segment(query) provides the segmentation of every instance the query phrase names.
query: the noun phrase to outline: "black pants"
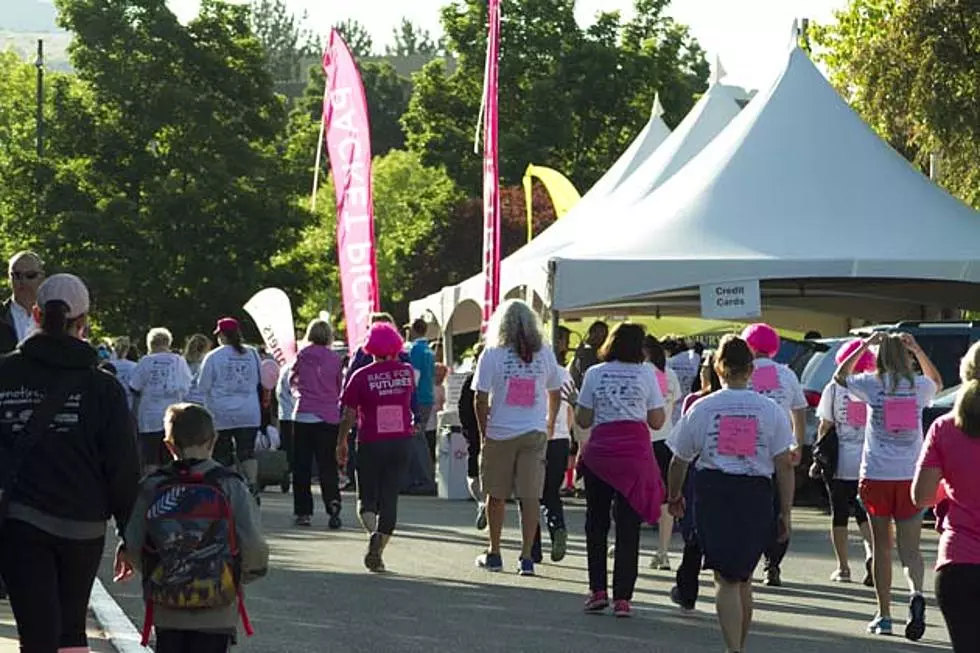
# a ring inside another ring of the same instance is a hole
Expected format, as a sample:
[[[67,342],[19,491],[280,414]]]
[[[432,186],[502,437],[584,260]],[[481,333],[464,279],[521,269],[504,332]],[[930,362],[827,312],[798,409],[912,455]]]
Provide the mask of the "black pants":
[[[338,434],[338,425],[323,422],[311,423],[294,422],[293,485],[294,514],[298,516],[309,516],[313,514],[314,504],[311,485],[313,462],[316,461],[322,497],[327,514],[332,515],[339,513],[341,499],[336,458],[336,450]]]
[[[774,475],[772,481],[774,508],[773,512],[774,516],[770,541],[764,553],[764,569],[767,570],[774,568],[779,569],[789,547],[790,541],[779,542],[779,525],[781,517],[781,508],[779,487],[777,479]]]
[[[703,559],[703,552],[695,537],[690,542],[686,542],[681,563],[676,573],[676,583],[680,601],[686,607],[693,609],[699,596],[699,576],[702,569]]]
[[[545,524],[551,533],[558,529],[565,529],[564,507],[561,496],[561,491],[568,460],[570,445],[570,441],[565,439],[548,441],[546,457],[546,472],[541,502],[545,512]],[[539,522],[534,546],[537,551],[541,545],[541,526]]]
[[[233,637],[229,634],[222,634],[183,630],[177,630],[157,629],[155,653],[228,653]]]
[[[632,599],[638,572],[641,518],[629,504],[625,497],[589,470],[583,466],[587,506],[586,513],[586,531],[590,589],[594,591],[606,591],[608,584],[607,555],[611,508],[615,509],[615,551],[613,581],[613,599]]]
[[[411,437],[377,441],[358,444],[357,492],[359,504],[358,508],[359,514],[372,513],[377,514],[377,532],[387,535],[393,534],[397,519],[398,498],[402,476],[411,454],[411,447],[416,436]]]
[[[292,468],[293,452],[294,446],[293,446],[295,422],[287,420],[280,420],[280,429],[281,448],[286,454],[288,464],[291,471]]]
[[[357,429],[353,427],[348,435],[348,460],[345,473],[348,478],[350,483],[353,483],[356,489],[357,455]]]
[[[69,540],[56,537],[22,521],[10,520],[4,524],[0,533],[0,570],[6,583],[10,604],[16,619],[21,653],[56,653],[59,648],[87,647],[86,622],[90,593],[102,556],[105,539],[83,540]]]
[[[938,603],[947,624],[954,653],[975,653],[980,650],[980,573],[980,565],[960,564],[950,564],[937,571],[935,583],[935,591]]]
[[[832,525],[836,527],[847,527],[849,519],[852,515],[858,525],[867,523],[868,517],[858,498],[858,481],[851,481],[834,479],[826,486],[831,505]]]
[[[222,465],[228,467],[234,467],[236,456],[238,464],[254,458],[254,444],[258,426],[254,427],[219,430],[213,454],[213,458]]]

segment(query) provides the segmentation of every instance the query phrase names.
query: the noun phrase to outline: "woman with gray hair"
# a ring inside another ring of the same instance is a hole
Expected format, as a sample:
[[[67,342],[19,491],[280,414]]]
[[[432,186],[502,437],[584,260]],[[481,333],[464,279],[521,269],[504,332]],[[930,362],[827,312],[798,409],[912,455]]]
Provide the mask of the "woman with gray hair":
[[[503,567],[500,551],[501,533],[506,511],[506,501],[513,495],[521,502],[522,548],[518,571],[523,576],[535,575],[532,551],[539,523],[539,504],[543,489],[547,443],[553,437],[560,396],[562,377],[553,351],[545,344],[537,318],[530,307],[522,301],[510,300],[499,306],[487,329],[487,345],[477,365],[473,385],[476,392],[474,402],[478,428],[482,442],[481,477],[483,491],[487,497],[487,512],[489,527],[489,549],[477,558],[477,565],[490,571],[501,571]]]
[[[314,505],[311,483],[313,461],[316,460],[323,501],[331,529],[341,528],[341,497],[339,489],[336,455],[338,432],[341,417],[339,405],[343,376],[343,362],[341,356],[330,348],[333,338],[332,329],[327,321],[316,319],[309,323],[305,339],[307,344],[299,352],[290,372],[290,385],[295,399],[292,416],[293,428],[293,486],[295,524],[305,528],[311,525]]]
[[[166,328],[159,327],[149,330],[146,341],[149,354],[141,359],[129,380],[129,386],[136,400],[136,414],[144,473],[149,473],[164,465],[170,459],[163,443],[165,412],[170,405],[181,402],[191,387],[192,375],[183,357],[171,351],[172,335]]]

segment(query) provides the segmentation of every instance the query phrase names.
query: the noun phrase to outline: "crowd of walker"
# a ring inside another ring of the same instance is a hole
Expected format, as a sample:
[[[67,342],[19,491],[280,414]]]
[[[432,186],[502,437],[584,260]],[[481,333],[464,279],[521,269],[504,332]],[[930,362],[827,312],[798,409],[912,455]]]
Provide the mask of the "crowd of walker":
[[[8,263],[13,295],[0,310],[0,402],[0,568],[24,653],[87,652],[86,611],[111,517],[120,540],[115,559],[116,581],[140,575],[147,606],[143,642],[155,631],[157,653],[228,651],[241,627],[251,632],[241,586],[268,573],[269,553],[259,522],[257,443],[275,421],[290,462],[296,528],[312,526],[314,461],[329,529],[342,528],[342,485],[356,487],[357,517],[366,534],[365,568],[385,572],[384,553],[396,529],[400,493],[434,493],[435,416],[446,403],[440,352],[426,341],[426,322],[415,321],[408,346],[388,314],[375,315],[364,344],[346,358],[334,349],[330,324],[314,319],[295,360],[281,370],[257,349],[244,344],[238,321],[222,317],[210,336],[191,336],[183,355],[172,352],[172,336],[164,327],[149,330],[145,357],[137,358],[128,339],[95,347],[87,341],[90,300],[84,281],[68,273],[45,277],[40,257],[23,251]],[[494,314],[459,396],[459,418],[469,449],[469,489],[477,503],[476,528],[488,531],[488,545],[475,562],[490,573],[504,569],[502,534],[508,501],[516,498],[522,526],[517,573],[531,577],[543,559],[542,530],[548,531],[551,562],[560,563],[568,551],[563,498],[578,478],[584,486],[589,590],[584,612],[631,617],[643,523],[658,525],[661,535],[650,566],[670,571],[670,537],[677,520],[685,543],[670,598],[684,612],[696,608],[701,570],[714,572],[716,610],[726,652],[746,652],[753,611],[752,579],[761,560],[765,584],[778,587],[791,536],[795,472],[804,444],[806,402],[795,373],[773,360],[781,340],[770,326],[758,323],[723,338],[713,352],[657,340],[637,324],[594,324],[574,352],[564,327],[550,347],[531,308],[521,301],[506,301]],[[831,503],[831,535],[837,563],[831,581],[851,582],[847,523],[853,517],[864,540],[863,584],[874,588],[878,607],[866,630],[873,635],[892,635],[892,537],[910,589],[903,635],[916,642],[925,632],[924,562],[920,546],[923,510],[934,506],[941,534],[934,591],[956,653],[980,652],[980,386],[980,343],[964,355],[955,409],[922,434],[922,410],[941,388],[941,376],[912,336],[878,334],[845,346],[818,408],[819,436],[812,476],[825,479]]]

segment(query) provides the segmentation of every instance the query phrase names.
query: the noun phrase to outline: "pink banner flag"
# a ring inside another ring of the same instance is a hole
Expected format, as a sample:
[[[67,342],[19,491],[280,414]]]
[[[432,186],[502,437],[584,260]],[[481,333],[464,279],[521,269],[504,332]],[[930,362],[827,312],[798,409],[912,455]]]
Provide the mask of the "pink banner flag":
[[[325,136],[336,192],[338,257],[348,344],[352,351],[363,343],[368,327],[371,312],[380,310],[380,302],[376,263],[371,175],[372,160],[367,103],[363,83],[350,51],[337,30],[332,30],[323,60],[327,81],[324,103]]]
[[[481,330],[485,331],[488,322],[500,300],[500,211],[498,139],[498,94],[500,38],[500,0],[489,0],[489,13],[488,42],[484,92],[484,163],[483,167],[484,181],[484,229],[483,268],[485,279],[485,291]]]

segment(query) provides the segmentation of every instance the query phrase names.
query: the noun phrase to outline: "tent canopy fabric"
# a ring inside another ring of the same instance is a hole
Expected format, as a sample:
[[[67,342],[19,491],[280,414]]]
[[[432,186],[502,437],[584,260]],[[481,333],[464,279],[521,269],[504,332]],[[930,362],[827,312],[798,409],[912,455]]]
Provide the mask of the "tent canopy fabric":
[[[583,228],[570,246],[555,253],[551,307],[561,311],[583,312],[592,309],[648,311],[668,305],[698,313],[698,286],[737,280],[761,280],[765,301],[785,306],[800,306],[855,317],[908,310],[910,305],[980,308],[980,268],[975,249],[980,239],[980,215],[938,187],[879,138],[832,88],[802,50],[793,47],[776,82],[748,105],[715,140],[651,195],[604,217],[601,239]]]

